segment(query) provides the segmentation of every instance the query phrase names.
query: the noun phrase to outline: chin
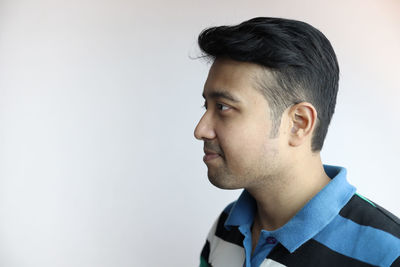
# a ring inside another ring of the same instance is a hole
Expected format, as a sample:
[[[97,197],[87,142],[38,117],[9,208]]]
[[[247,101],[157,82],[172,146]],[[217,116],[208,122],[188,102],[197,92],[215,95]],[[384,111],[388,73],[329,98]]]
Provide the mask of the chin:
[[[208,174],[208,178],[211,183],[215,186],[221,189],[231,190],[243,188],[243,187],[238,185],[233,179],[232,181],[232,177],[222,176],[216,175],[212,175]]]

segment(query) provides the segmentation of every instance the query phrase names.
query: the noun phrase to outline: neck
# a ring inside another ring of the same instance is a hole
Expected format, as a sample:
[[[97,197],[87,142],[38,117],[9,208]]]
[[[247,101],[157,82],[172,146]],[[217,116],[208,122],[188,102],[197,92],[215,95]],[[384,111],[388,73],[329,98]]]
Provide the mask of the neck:
[[[310,200],[331,180],[324,171],[322,163],[319,154],[312,156],[308,162],[302,160],[302,164],[297,164],[297,168],[293,168],[282,173],[271,179],[267,179],[263,184],[247,189],[257,202],[257,210],[254,221],[254,227],[271,231],[280,228],[285,224]]]

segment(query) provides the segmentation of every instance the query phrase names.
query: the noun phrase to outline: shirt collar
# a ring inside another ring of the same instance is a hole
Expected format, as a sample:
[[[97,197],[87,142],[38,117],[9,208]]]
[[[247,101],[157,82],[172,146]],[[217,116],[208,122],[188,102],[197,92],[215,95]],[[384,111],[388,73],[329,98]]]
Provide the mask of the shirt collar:
[[[356,189],[347,182],[346,176],[347,170],[342,167],[324,165],[324,169],[326,173],[332,180],[316,195],[288,222],[280,228],[274,231],[263,231],[274,237],[287,249],[292,253],[295,250],[318,233],[328,224],[329,224],[353,195]],[[254,199],[248,191],[244,190],[237,201],[233,205],[225,224],[228,229],[232,226],[252,225],[256,208],[256,203]]]

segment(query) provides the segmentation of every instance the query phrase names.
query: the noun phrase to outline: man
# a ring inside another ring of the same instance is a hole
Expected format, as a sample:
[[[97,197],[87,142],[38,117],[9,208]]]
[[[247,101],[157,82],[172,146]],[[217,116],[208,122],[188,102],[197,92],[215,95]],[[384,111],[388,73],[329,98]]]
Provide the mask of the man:
[[[335,106],[338,87],[339,69],[336,57],[331,44],[321,32],[304,22],[277,18],[254,18],[238,25],[215,27],[204,30],[198,38],[199,46],[206,56],[213,60],[203,91],[206,111],[195,129],[195,138],[204,141],[204,161],[208,168],[208,176],[211,184],[224,189],[244,189],[238,200],[227,206],[211,229],[201,255],[201,266],[225,267],[258,266],[400,266],[400,220],[379,206],[356,193],[354,187],[347,182],[345,168],[322,165],[320,153]]]

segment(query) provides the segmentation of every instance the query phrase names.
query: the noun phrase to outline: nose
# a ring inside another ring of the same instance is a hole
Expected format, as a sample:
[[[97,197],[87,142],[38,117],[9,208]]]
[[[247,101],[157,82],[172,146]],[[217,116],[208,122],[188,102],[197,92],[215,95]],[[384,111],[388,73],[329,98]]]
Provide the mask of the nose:
[[[196,139],[201,140],[207,139],[211,140],[215,138],[217,136],[216,135],[213,123],[209,113],[207,111],[202,117],[196,127],[194,131],[194,135]]]

